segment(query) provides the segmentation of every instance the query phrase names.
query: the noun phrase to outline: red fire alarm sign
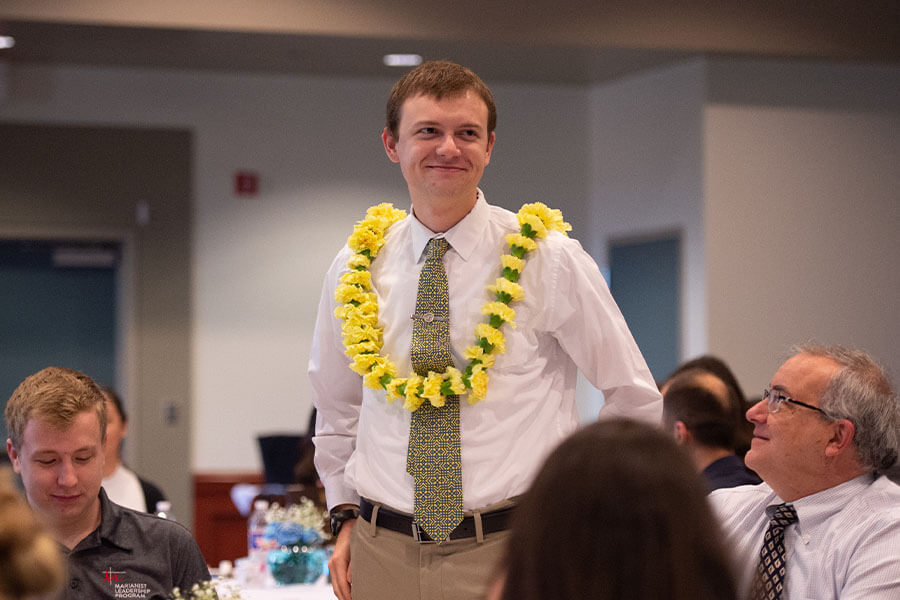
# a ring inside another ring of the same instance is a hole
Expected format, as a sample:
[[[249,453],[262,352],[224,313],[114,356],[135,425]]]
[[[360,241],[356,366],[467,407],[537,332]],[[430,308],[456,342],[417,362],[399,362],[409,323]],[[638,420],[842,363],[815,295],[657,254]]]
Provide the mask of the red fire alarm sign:
[[[259,189],[259,176],[257,173],[249,171],[239,171],[235,173],[235,193],[239,196],[257,196]]]

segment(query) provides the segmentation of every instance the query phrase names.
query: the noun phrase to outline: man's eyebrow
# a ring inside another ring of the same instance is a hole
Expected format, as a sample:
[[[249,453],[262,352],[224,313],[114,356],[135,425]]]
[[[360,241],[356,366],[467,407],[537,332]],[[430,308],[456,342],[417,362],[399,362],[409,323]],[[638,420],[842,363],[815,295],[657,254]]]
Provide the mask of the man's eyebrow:
[[[413,127],[417,128],[421,127],[432,126],[443,126],[442,122],[431,120],[422,120],[413,123]],[[483,130],[484,128],[482,125],[476,122],[477,123],[464,123],[459,125],[454,128],[458,129],[474,129]]]

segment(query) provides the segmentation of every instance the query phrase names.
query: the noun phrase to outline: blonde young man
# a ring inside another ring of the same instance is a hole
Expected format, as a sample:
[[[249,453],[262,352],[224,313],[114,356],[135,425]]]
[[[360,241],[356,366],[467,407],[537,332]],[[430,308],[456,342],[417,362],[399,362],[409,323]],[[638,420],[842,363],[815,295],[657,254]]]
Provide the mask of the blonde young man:
[[[353,253],[347,246],[339,253],[325,279],[308,370],[317,407],[316,464],[325,487],[337,541],[331,569],[335,594],[342,600],[441,598],[481,598],[504,542],[510,506],[527,488],[545,456],[578,425],[574,394],[578,370],[606,394],[605,412],[659,422],[662,402],[650,373],[594,261],[576,241],[552,230],[528,256],[519,281],[525,297],[515,303],[515,327],[505,326],[505,352],[495,353],[483,402],[458,401],[458,425],[440,441],[458,439],[457,451],[449,447],[428,455],[412,448],[424,443],[420,428],[413,436],[413,424],[442,419],[454,406],[450,395],[442,407],[424,404],[415,411],[429,410],[427,419],[404,408],[404,399],[386,403],[385,390],[373,390],[348,368],[341,323],[335,316],[335,291]],[[413,371],[416,331],[445,328],[446,352],[458,370],[466,367],[465,349],[473,344],[476,325],[486,320],[480,308],[494,298],[487,288],[501,275],[501,256],[509,251],[504,237],[520,230],[514,213],[489,204],[478,186],[495,146],[496,109],[490,89],[470,70],[450,62],[426,62],[403,77],[392,89],[382,139],[387,158],[399,165],[409,191],[413,213],[390,227],[377,257],[368,267],[378,304],[378,327],[383,329],[381,354],[396,363],[398,378]],[[462,457],[436,475],[460,478],[461,500],[454,509],[462,521],[447,535],[434,540],[428,532],[427,507],[415,501],[430,492],[423,462],[455,453]],[[426,285],[423,265],[436,261],[446,273],[448,317],[416,308]],[[578,515],[547,515],[552,518],[578,526]]]
[[[837,600],[886,600],[900,597],[900,488],[879,473],[897,461],[900,430],[900,408],[896,394],[881,368],[864,352],[836,347],[802,346],[776,371],[762,400],[747,411],[747,417],[754,425],[754,436],[745,462],[763,478],[763,484],[714,491],[709,498],[721,519],[730,547],[735,549],[743,587],[753,598]]]
[[[103,473],[106,420],[105,398],[90,377],[74,370],[49,367],[28,377],[17,387],[6,406],[5,414],[9,436],[6,446],[15,471],[21,475],[28,502],[46,523],[66,558],[67,580],[59,599],[167,598],[175,586],[188,590],[193,584],[210,578],[208,567],[191,535],[182,525],[147,514],[127,509],[110,502],[101,487]]]

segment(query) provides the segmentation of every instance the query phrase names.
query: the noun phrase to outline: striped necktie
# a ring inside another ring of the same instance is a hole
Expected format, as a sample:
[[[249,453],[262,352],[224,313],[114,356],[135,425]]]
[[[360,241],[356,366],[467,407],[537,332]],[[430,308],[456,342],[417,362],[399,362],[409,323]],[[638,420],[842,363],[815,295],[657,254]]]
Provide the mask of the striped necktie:
[[[447,396],[444,406],[435,407],[427,400],[412,413],[407,462],[407,470],[415,481],[414,519],[432,539],[441,544],[463,519],[459,396]],[[417,374],[424,376],[430,371],[441,372],[452,363],[449,327],[449,287],[442,257],[450,245],[444,238],[430,240],[426,249],[426,260],[420,274],[413,328],[411,362]]]

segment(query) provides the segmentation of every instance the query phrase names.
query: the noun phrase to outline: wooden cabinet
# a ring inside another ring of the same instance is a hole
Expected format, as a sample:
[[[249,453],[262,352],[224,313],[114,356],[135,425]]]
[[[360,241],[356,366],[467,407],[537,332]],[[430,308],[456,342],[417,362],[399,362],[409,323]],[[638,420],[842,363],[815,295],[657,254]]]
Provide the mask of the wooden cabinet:
[[[221,560],[234,560],[247,555],[247,522],[245,517],[239,513],[230,496],[231,488],[237,483],[263,484],[263,477],[262,473],[242,472],[234,473],[195,473],[193,477],[194,483],[194,536],[207,563],[215,568]]]

